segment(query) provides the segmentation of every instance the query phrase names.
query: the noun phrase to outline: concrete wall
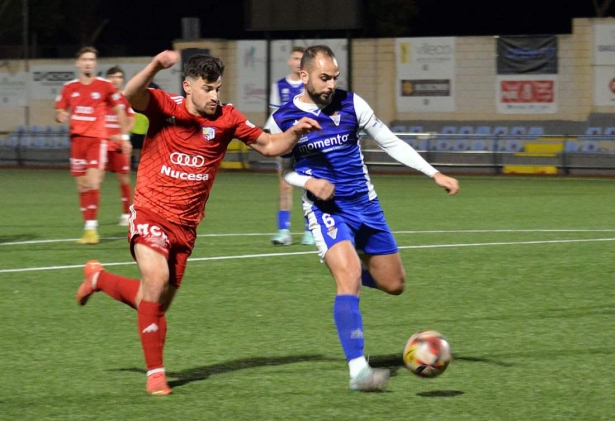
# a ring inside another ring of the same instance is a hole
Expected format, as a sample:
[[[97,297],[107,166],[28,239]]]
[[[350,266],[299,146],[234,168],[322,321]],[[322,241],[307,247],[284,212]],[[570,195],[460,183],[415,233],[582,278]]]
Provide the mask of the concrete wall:
[[[615,113],[615,107],[596,107],[592,106],[593,76],[591,64],[592,46],[592,19],[574,19],[572,35],[558,35],[559,51],[559,91],[558,112],[554,114],[496,114],[495,96],[496,60],[496,39],[492,37],[458,37],[456,49],[456,82],[455,87],[456,113],[397,113],[395,105],[395,87],[396,79],[395,56],[395,39],[356,39],[352,43],[353,90],[365,98],[383,121],[390,122],[395,120],[418,121],[515,121],[520,120],[542,122],[550,121],[583,122],[588,120],[591,113]],[[194,42],[176,42],[173,48],[208,48],[212,54],[221,58],[226,64],[226,72],[222,93],[224,102],[235,102],[238,91],[234,83],[236,76],[236,41],[218,40],[202,40]],[[30,105],[30,124],[54,125],[53,101],[33,101]],[[0,131],[13,130],[24,121],[24,109],[0,108]],[[265,124],[265,113],[246,113],[249,119],[256,124]],[[149,58],[135,58],[136,62],[148,63]],[[100,58],[100,62],[112,62],[117,59]],[[12,68],[18,68],[20,62],[11,62]],[[595,21],[615,22],[615,18]],[[40,60],[40,62],[52,63],[53,61]]]

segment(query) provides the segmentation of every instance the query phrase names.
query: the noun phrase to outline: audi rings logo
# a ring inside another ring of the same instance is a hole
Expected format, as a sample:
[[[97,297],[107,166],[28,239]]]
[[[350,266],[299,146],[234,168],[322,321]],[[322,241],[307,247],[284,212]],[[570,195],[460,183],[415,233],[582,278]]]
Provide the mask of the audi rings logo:
[[[200,155],[192,155],[176,152],[175,152],[170,155],[170,159],[173,164],[189,167],[193,167],[197,168],[202,167],[205,163],[205,158]]]

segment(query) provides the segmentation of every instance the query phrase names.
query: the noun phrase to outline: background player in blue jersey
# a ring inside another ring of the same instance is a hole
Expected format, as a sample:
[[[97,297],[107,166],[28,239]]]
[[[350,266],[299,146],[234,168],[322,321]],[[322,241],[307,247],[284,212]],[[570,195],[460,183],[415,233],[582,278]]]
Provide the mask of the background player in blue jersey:
[[[283,105],[291,101],[297,95],[303,93],[304,88],[303,83],[300,77],[300,65],[302,56],[304,51],[304,47],[296,46],[291,49],[291,53],[287,62],[291,72],[285,77],[274,83],[271,88],[270,104],[270,108],[274,111]],[[278,227],[278,232],[271,240],[274,245],[292,245],[292,238],[290,234],[293,187],[288,184],[280,177],[279,182],[278,215],[277,214]],[[314,240],[306,220],[305,231],[301,241],[302,245],[314,245]]]
[[[307,49],[302,57],[300,74],[305,86],[305,92],[273,113],[267,124],[271,133],[280,133],[291,127],[305,115],[317,120],[323,129],[319,132],[304,135],[289,154],[281,158],[282,177],[290,184],[304,189],[303,208],[320,254],[335,279],[337,287],[333,313],[338,335],[349,365],[351,390],[370,391],[383,389],[389,378],[389,370],[370,367],[364,355],[364,337],[362,319],[359,307],[359,295],[361,286],[377,288],[387,293],[397,295],[403,292],[405,285],[405,273],[395,240],[387,223],[367,171],[359,145],[358,132],[363,130],[392,157],[404,165],[414,168],[433,178],[436,184],[454,195],[459,191],[458,181],[439,172],[424,160],[414,149],[394,135],[376,116],[368,104],[356,94],[336,89],[339,70],[334,54],[328,46],[318,45]]]

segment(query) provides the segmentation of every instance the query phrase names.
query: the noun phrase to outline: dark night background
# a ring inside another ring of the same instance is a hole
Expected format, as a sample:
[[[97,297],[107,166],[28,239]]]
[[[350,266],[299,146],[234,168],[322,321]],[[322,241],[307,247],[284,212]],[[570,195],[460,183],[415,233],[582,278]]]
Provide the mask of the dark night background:
[[[36,48],[32,48],[31,56],[50,57],[73,54],[76,46],[92,44],[98,47],[103,55],[153,55],[164,49],[171,48],[173,41],[182,37],[181,17],[199,17],[202,38],[243,39],[264,39],[265,33],[245,31],[248,22],[243,0],[205,1],[189,1],[181,0],[160,2],[107,0],[28,0],[31,39]],[[364,27],[351,32],[352,37],[363,38],[378,37],[549,34],[570,34],[573,17],[597,17],[592,0],[464,0],[362,0]],[[0,4],[0,46],[14,45],[13,52],[18,54],[23,37],[21,21],[23,0],[2,0]],[[272,38],[345,37],[348,33],[343,31],[322,31],[301,33],[271,33]],[[334,14],[336,11],[313,9],[314,14]],[[611,4],[605,11],[605,16],[614,15],[615,7]],[[601,4],[609,0],[598,0]]]

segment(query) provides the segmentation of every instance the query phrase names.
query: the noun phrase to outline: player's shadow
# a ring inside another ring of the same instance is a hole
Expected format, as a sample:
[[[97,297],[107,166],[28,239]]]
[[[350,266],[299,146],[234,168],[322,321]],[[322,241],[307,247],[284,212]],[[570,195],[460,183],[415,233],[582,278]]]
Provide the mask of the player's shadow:
[[[40,236],[32,234],[18,234],[14,235],[4,235],[0,236],[0,244],[7,243],[25,241],[31,241],[40,238]]]
[[[313,355],[297,355],[277,357],[259,357],[235,360],[204,366],[197,367],[175,372],[167,371],[167,376],[176,379],[168,382],[170,387],[178,387],[192,382],[205,380],[213,375],[234,372],[240,370],[261,367],[267,367],[314,361],[333,361],[321,355],[311,354]],[[145,373],[145,370],[136,368],[123,368],[115,371],[121,371]]]
[[[434,398],[451,397],[459,396],[464,394],[464,392],[463,391],[455,390],[433,390],[435,391],[431,391],[421,392],[417,393],[417,396],[424,397]]]

